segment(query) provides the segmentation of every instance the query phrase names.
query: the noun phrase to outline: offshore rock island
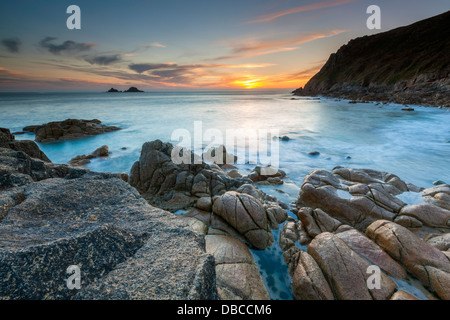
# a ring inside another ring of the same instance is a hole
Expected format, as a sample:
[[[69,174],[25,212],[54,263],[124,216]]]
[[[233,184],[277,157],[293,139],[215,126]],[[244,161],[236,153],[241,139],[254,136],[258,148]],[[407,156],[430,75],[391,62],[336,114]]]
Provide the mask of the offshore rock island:
[[[450,10],[442,14],[410,25],[374,35],[357,38],[352,40],[330,56],[327,62],[317,74],[311,78],[305,86],[293,91],[293,95],[306,96],[321,96],[332,97],[363,101],[378,101],[398,103],[450,107],[450,44],[449,40],[450,20]]]

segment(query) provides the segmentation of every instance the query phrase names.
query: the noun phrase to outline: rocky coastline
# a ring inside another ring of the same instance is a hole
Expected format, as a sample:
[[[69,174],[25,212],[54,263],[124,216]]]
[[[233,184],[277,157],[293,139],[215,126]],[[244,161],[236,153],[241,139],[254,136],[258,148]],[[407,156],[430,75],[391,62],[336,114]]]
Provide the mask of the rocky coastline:
[[[296,89],[292,93],[298,96],[320,96],[346,99],[356,101],[373,101],[441,107],[450,107],[450,65],[449,54],[450,50],[447,31],[450,27],[450,10],[446,13],[402,27],[374,35],[357,38],[344,45],[335,53],[331,54],[328,60],[319,72],[309,80],[304,87]]]
[[[258,184],[276,178],[277,183],[287,177],[284,171],[257,168],[247,175],[236,175],[234,166],[200,162],[196,164],[176,164],[171,160],[174,145],[157,140],[145,143],[129,174],[94,172],[81,167],[51,163],[33,141],[25,142],[26,148],[19,147],[8,129],[0,129],[0,299],[182,299],[265,300],[271,298],[250,250],[264,250],[278,243],[290,273],[294,298],[304,300],[408,300],[417,298],[398,286],[398,281],[415,280],[428,299],[450,299],[450,186],[445,183],[426,190],[404,181],[394,174],[372,170],[337,167],[330,172],[323,170],[312,171],[303,181],[297,201],[288,205],[258,189]],[[81,290],[69,290],[66,285],[66,267],[77,264],[83,271]],[[368,289],[369,270],[372,265],[380,267],[380,289]],[[423,199],[422,203],[410,205],[400,200],[405,193],[413,193]],[[275,239],[273,230],[280,229],[279,238]],[[185,151],[192,160],[196,156],[189,151]],[[216,149],[216,155],[224,150]]]

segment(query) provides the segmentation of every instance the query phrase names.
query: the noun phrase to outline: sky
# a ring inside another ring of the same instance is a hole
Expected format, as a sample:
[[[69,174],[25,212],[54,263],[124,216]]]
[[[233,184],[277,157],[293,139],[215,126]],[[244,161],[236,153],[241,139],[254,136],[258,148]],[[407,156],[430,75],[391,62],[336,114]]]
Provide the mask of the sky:
[[[353,38],[383,32],[443,13],[450,9],[450,2],[446,0],[420,1],[402,0],[207,0],[121,1],[49,0],[45,1],[25,0],[1,0],[0,5],[0,91],[104,91],[112,87],[123,90],[133,86],[146,90],[284,89],[294,89],[302,86],[319,71],[330,55]],[[381,30],[369,30],[365,24],[369,16],[366,12],[369,5],[378,5],[381,10]],[[71,15],[66,12],[69,5],[77,5],[81,11],[81,29],[67,29],[66,21]]]

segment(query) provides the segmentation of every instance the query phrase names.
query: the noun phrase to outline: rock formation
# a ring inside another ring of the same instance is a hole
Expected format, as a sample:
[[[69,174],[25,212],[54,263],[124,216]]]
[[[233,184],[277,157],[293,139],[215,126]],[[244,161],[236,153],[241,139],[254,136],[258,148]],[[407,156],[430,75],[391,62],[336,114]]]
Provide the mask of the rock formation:
[[[279,240],[284,259],[292,276],[292,288],[295,299],[377,299],[408,300],[417,298],[399,289],[392,279],[403,280],[411,277],[420,281],[424,286],[424,295],[434,300],[436,296],[448,301],[450,284],[450,212],[447,208],[450,203],[450,187],[444,184],[425,190],[404,181],[394,174],[366,169],[350,169],[338,167],[329,172],[324,170],[314,170],[304,179],[294,211],[299,221],[288,221],[284,223]],[[405,192],[421,193],[424,204],[407,205],[397,197]],[[370,273],[368,268],[375,266],[380,270],[380,289],[371,289],[368,285]],[[307,245],[307,253],[301,250],[301,245]]]
[[[47,162],[51,162],[49,158],[42,152],[34,141],[28,140],[15,140],[14,134],[11,134],[9,129],[4,128],[0,128],[0,148],[6,148],[11,149],[17,151],[22,151],[31,157],[39,159]]]
[[[109,149],[107,145],[105,145],[100,147],[90,154],[86,156],[85,154],[77,156],[70,160],[69,164],[73,166],[82,166],[86,164],[90,163],[90,160],[95,158],[102,157],[107,157],[109,154]]]
[[[214,258],[206,252],[204,236],[198,232],[198,220],[178,216],[151,206],[141,198],[135,189],[121,179],[121,174],[97,173],[64,165],[57,165],[32,158],[23,152],[0,148],[0,272],[0,299],[216,299]],[[65,281],[68,277],[66,270],[71,264],[81,268],[81,290],[69,290]]]
[[[51,122],[46,124],[29,126],[23,128],[23,131],[35,133],[35,140],[38,142],[45,142],[67,140],[79,138],[120,130],[120,128],[113,126],[108,126],[101,124],[101,121],[96,119],[90,120],[67,119],[59,122]]]
[[[414,104],[438,106],[450,106],[450,57],[444,52],[450,52],[450,46],[447,32],[450,28],[450,10],[437,16],[417,22],[411,25],[372,35],[354,39],[331,55],[329,59],[319,72],[309,80],[305,86],[294,91],[294,95],[311,96],[320,95],[354,100],[371,101],[386,101],[404,104]]]

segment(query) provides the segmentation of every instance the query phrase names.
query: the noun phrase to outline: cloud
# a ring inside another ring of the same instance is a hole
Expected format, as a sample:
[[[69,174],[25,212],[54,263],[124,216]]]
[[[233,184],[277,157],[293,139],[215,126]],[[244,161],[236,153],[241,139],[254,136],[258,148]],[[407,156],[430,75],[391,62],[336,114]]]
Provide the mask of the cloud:
[[[154,42],[150,44],[146,44],[142,45],[142,47],[147,48],[147,49],[151,47],[153,47],[166,48],[167,46],[163,44],[156,42]]]
[[[263,55],[294,50],[298,49],[298,47],[291,47],[293,46],[309,42],[317,39],[331,37],[347,31],[345,30],[332,30],[325,33],[317,33],[289,39],[279,40],[252,40],[237,41],[228,43],[232,50],[232,54],[212,59],[210,60],[214,61],[241,58]]]
[[[51,42],[57,39],[53,37],[46,37],[39,42],[39,46],[47,50],[51,53],[57,55],[64,53],[76,53],[90,50],[92,47],[98,45],[94,43],[80,43],[73,41],[69,40],[65,41],[61,44],[58,45]]]
[[[19,38],[13,37],[15,38],[6,38],[1,41],[2,44],[6,47],[9,52],[13,53],[17,53],[19,52],[19,48],[21,44],[21,42]]]
[[[339,6],[342,5],[353,2],[357,1],[359,0],[339,0],[335,1],[325,1],[317,3],[313,3],[308,5],[299,6],[289,9],[269,14],[261,17],[257,19],[246,22],[246,24],[265,22],[271,21],[280,17],[291,14],[309,11]]]
[[[167,46],[162,44],[161,44],[157,42],[155,42],[150,45],[154,47],[159,47],[164,48]]]
[[[84,57],[84,60],[93,65],[95,64],[100,65],[106,66],[109,65],[122,61],[122,54],[114,54],[110,55],[106,55],[88,56]]]
[[[223,56],[212,59],[210,60],[215,61],[216,61],[241,58],[256,56],[270,54],[274,53],[290,51],[298,49],[298,47],[285,47],[287,48],[282,48],[264,51],[259,52],[255,52],[246,54],[234,55]]]
[[[129,65],[129,69],[141,74],[142,73],[146,71],[159,69],[163,69],[176,66],[176,64],[172,63],[154,64],[156,63],[143,63],[139,64],[133,64]]]

